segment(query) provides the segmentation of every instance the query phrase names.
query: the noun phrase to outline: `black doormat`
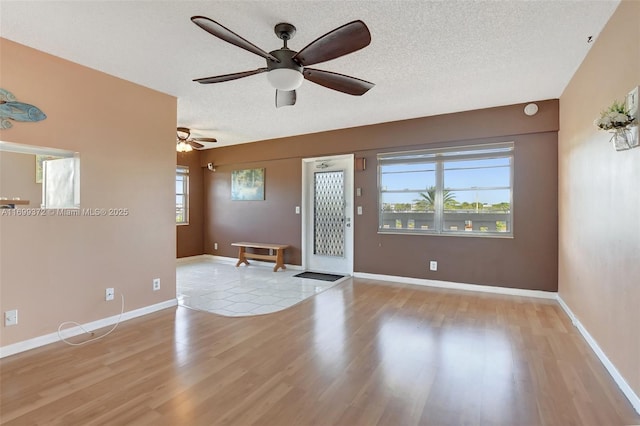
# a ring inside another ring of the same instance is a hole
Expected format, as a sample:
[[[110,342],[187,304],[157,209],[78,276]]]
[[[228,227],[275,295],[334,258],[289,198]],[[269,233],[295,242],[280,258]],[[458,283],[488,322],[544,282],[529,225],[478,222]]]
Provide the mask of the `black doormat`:
[[[322,273],[308,272],[303,272],[295,275],[293,276],[302,278],[322,280],[323,281],[328,281],[332,282],[344,277],[343,275],[326,274]]]

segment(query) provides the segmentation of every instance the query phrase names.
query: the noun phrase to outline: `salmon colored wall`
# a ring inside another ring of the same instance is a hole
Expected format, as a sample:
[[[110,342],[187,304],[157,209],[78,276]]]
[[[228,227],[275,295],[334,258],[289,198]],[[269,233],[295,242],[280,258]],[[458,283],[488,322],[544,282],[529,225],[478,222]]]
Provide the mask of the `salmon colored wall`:
[[[15,123],[12,128],[0,132],[0,140],[11,142],[79,151],[81,164],[81,207],[86,208],[127,208],[128,216],[82,217],[26,217],[0,216],[0,311],[19,309],[19,325],[1,328],[0,345],[4,346],[55,332],[61,322],[70,320],[85,323],[118,314],[120,310],[119,295],[124,294],[128,311],[175,299],[175,228],[174,203],[176,102],[175,98],[29,48],[0,38],[0,65],[1,87],[10,91],[21,101],[34,104],[47,114],[48,119],[35,123]],[[116,302],[104,302],[106,287],[116,288]],[[161,278],[161,291],[152,292],[152,278]]]
[[[355,198],[355,205],[363,206],[364,215],[354,217],[355,247],[354,271],[360,272],[549,291],[557,291],[557,152],[558,100],[539,101],[540,113],[530,118],[523,113],[524,104],[388,123],[220,148],[202,152],[202,163],[215,162],[218,172],[205,175],[205,252],[222,256],[235,257],[236,253],[230,242],[244,240],[288,244],[293,247],[286,252],[285,263],[301,264],[301,215],[295,215],[295,206],[301,206],[301,182],[302,158],[348,153],[367,158],[367,170],[355,173],[355,187],[361,187],[363,196]],[[514,239],[377,234],[377,152],[459,144],[484,142],[515,141]],[[265,201],[230,201],[230,176],[234,169],[265,167]],[[438,272],[428,272],[428,260],[438,260]],[[218,251],[213,250],[213,242],[218,242]]]
[[[203,201],[203,172],[211,173],[206,169],[201,167],[200,160],[201,152],[196,150],[186,153],[177,153],[177,165],[189,166],[189,224],[176,226],[177,244],[177,257],[179,258],[203,254],[203,224],[204,220]]]
[[[616,153],[609,142],[611,135],[596,128],[591,122],[616,99],[621,101],[632,88],[640,84],[640,1],[624,0],[596,40],[589,53],[565,90],[560,100],[559,165],[559,294],[636,393],[640,395],[640,281],[640,148]]]

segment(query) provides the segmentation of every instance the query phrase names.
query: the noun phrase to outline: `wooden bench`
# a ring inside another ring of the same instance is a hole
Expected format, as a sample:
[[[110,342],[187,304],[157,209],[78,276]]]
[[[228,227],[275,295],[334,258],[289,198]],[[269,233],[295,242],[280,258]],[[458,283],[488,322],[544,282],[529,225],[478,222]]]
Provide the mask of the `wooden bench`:
[[[245,242],[235,242],[230,245],[239,247],[238,260],[235,267],[239,267],[243,263],[249,265],[248,259],[255,259],[275,261],[274,272],[277,272],[278,268],[286,269],[284,262],[284,250],[289,247],[288,245]],[[246,248],[257,249],[266,249],[273,250],[275,254],[260,254],[246,251]]]

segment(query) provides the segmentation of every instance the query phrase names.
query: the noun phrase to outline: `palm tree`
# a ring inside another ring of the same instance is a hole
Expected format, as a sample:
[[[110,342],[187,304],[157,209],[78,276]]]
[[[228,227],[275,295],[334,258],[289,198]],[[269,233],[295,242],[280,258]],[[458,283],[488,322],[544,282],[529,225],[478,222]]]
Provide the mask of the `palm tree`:
[[[426,193],[420,193],[421,198],[417,200],[414,200],[417,210],[423,211],[427,211],[434,210],[435,208],[436,189],[434,185],[427,188]],[[447,189],[443,189],[443,200],[445,208],[452,208],[456,206],[457,202],[455,199],[455,194]]]

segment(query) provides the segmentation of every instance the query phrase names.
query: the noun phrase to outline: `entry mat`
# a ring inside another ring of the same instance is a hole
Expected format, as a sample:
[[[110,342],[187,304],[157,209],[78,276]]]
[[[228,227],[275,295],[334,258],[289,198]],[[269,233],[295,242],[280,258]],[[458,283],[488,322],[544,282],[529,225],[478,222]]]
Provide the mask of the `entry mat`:
[[[336,281],[344,277],[343,275],[338,275],[321,273],[311,272],[304,272],[294,275],[294,277],[297,277],[311,279],[315,279],[325,281],[329,281],[331,282]]]

